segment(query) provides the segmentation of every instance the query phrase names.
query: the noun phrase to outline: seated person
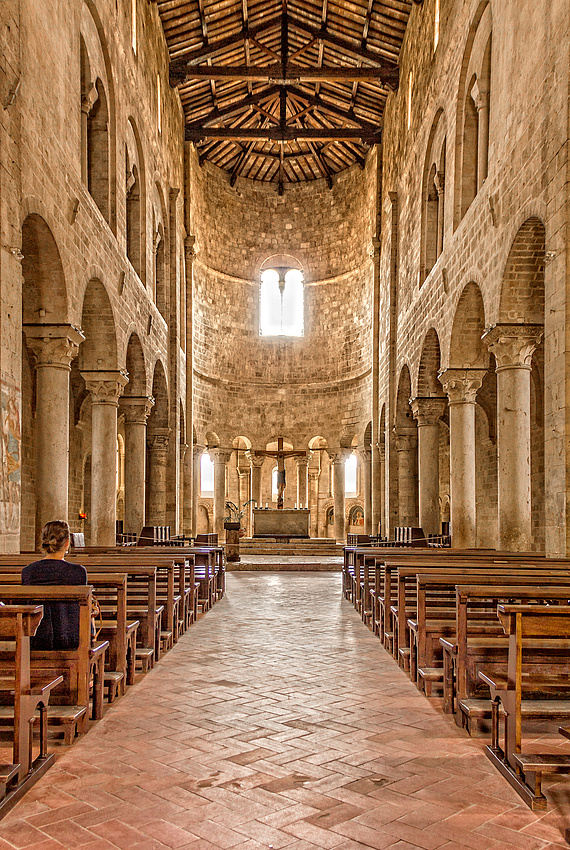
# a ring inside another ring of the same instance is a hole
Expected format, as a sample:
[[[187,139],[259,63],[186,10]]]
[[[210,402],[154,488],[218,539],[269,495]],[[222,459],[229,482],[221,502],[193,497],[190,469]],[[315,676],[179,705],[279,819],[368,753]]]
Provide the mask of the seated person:
[[[68,524],[63,521],[47,522],[42,531],[41,545],[46,554],[45,558],[32,563],[22,569],[22,585],[87,585],[87,573],[83,566],[71,563],[65,560],[70,544],[70,536]],[[74,602],[43,602],[44,614],[36,633],[31,639],[31,650],[61,650],[76,649],[79,644],[79,604]]]

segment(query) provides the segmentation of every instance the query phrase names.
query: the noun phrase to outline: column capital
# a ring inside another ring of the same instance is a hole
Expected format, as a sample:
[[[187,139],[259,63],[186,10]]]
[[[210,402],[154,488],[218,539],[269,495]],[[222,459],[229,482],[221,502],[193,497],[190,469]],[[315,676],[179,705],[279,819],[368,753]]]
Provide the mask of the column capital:
[[[208,453],[212,459],[214,463],[220,463],[225,465],[229,462],[231,455],[231,450],[219,447],[208,448]]]
[[[372,458],[372,447],[362,447],[357,450],[363,463],[370,463]]]
[[[350,456],[353,452],[353,448],[342,448],[328,450],[327,448],[327,453],[330,459],[333,464],[345,462]]]
[[[252,468],[259,468],[262,466],[265,459],[265,455],[257,455],[255,451],[249,449],[245,454]]]
[[[315,481],[319,479],[321,472],[319,468],[313,468],[309,467],[308,471],[309,479]]]
[[[447,400],[445,397],[415,397],[410,399],[410,404],[414,418],[417,420],[419,427],[426,425],[436,425],[439,420],[445,411]]]
[[[86,384],[86,389],[92,394],[92,403],[103,404],[110,404],[118,406],[118,400],[128,382],[128,373],[121,370],[84,370],[81,374]]]
[[[438,171],[435,175],[434,180],[434,184],[437,192],[440,196],[444,193],[445,187],[445,175],[443,171]]]
[[[309,458],[308,455],[304,455],[306,456],[298,456],[295,458],[297,466],[298,467],[304,467],[302,466],[308,467],[309,462]]]
[[[496,358],[497,364],[497,371],[507,368],[531,368],[532,356],[543,336],[543,326],[538,324],[499,323],[485,330],[482,339]]]
[[[448,397],[448,404],[475,403],[477,392],[481,386],[487,369],[483,368],[467,368],[457,369],[452,368],[442,370],[438,373],[438,377]]]
[[[187,452],[189,447],[188,444],[184,443],[180,443],[179,449],[180,455],[180,463],[184,462],[185,458]]]
[[[99,97],[98,91],[94,82],[88,82],[85,86],[82,92],[81,103],[81,111],[88,116]]]
[[[410,429],[394,429],[396,452],[414,451],[417,446],[417,430],[415,427]]]
[[[157,427],[147,434],[147,446],[149,451],[158,453],[159,452],[167,452],[168,448],[171,429],[167,427],[163,428]]]
[[[194,235],[187,235],[184,239],[184,244],[185,256],[186,262],[191,262],[194,258],[196,254],[195,248],[195,244],[196,238]]]
[[[481,86],[481,80],[476,79],[470,93],[476,108],[478,112],[488,105],[489,91]]]
[[[69,370],[71,362],[77,355],[80,344],[84,341],[85,337],[81,329],[70,324],[25,324],[23,329],[28,347],[32,350],[36,358],[36,368],[47,366]]]
[[[126,424],[146,424],[148,417],[155,402],[154,397],[145,397],[123,396],[120,401],[120,412],[124,414]]]

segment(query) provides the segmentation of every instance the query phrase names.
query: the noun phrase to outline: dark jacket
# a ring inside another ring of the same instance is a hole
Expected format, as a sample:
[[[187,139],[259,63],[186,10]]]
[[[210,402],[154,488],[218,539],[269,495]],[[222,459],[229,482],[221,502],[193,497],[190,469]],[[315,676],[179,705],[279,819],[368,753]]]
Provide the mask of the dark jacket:
[[[79,604],[72,602],[43,602],[44,614],[35,636],[31,638],[31,650],[59,650],[76,649],[79,644]],[[62,560],[47,557],[32,563],[22,570],[22,585],[87,585],[87,579],[85,567]]]

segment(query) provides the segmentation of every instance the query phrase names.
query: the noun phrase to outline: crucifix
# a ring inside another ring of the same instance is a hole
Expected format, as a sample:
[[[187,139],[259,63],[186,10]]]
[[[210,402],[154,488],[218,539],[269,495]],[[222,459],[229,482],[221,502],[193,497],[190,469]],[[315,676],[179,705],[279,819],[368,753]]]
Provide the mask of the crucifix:
[[[277,451],[269,451],[265,450],[255,451],[255,456],[264,456],[273,457],[277,459],[278,468],[277,477],[278,490],[277,509],[283,509],[283,494],[286,486],[285,465],[285,458],[296,457],[303,457],[307,455],[307,451],[300,451],[284,450],[283,445],[283,438],[279,437],[277,443]]]

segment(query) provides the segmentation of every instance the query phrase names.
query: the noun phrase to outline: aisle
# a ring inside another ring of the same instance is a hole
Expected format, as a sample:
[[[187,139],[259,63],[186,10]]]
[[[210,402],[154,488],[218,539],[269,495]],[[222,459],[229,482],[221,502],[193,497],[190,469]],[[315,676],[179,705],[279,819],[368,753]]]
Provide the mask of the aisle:
[[[466,850],[540,850],[564,846],[556,810],[540,816],[529,811],[483,756],[481,741],[470,741],[422,697],[362,624],[349,603],[341,601],[339,574],[323,573],[230,573],[226,598],[189,630],[173,651],[65,755],[0,826],[0,849],[29,847],[39,850],[82,847],[88,850],[183,848],[194,850],[285,848],[292,850],[376,848],[380,850]]]

